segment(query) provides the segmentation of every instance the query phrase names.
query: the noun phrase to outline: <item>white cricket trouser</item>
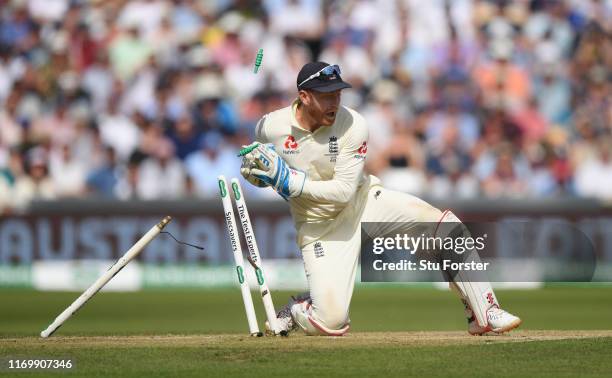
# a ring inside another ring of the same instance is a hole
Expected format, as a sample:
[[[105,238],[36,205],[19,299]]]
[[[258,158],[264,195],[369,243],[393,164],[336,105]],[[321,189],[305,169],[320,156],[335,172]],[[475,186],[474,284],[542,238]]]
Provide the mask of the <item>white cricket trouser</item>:
[[[412,231],[421,223],[428,222],[433,223],[442,221],[448,212],[444,213],[421,199],[411,195],[386,189],[378,185],[373,185],[353,201],[354,212],[334,229],[317,241],[301,247],[306,274],[310,289],[311,303],[305,304],[303,313],[293,318],[307,334],[341,335],[348,330],[349,310],[359,260],[361,243],[361,222],[388,222],[399,229],[381,230],[383,234],[390,232],[402,233]],[[488,306],[480,296],[475,294],[477,290],[468,290],[458,294],[465,298],[474,297],[467,302],[476,307]],[[476,287],[480,292],[492,292],[488,283],[468,283],[468,289],[479,284],[483,287]],[[365,201],[364,205],[359,207],[358,201]],[[459,221],[455,218],[449,221]]]
[[[360,198],[355,198],[354,201],[365,201],[365,205],[359,207],[352,220],[343,222],[319,240],[304,246],[302,252],[306,275],[309,285],[312,302],[311,319],[325,329],[334,330],[342,329],[348,322],[348,312],[354,286],[356,270],[358,266],[361,243],[361,222],[396,222],[409,228],[413,224],[417,222],[439,222],[442,212],[415,196],[386,189],[381,186],[376,185],[369,188],[367,195]],[[401,232],[406,230],[397,230]]]

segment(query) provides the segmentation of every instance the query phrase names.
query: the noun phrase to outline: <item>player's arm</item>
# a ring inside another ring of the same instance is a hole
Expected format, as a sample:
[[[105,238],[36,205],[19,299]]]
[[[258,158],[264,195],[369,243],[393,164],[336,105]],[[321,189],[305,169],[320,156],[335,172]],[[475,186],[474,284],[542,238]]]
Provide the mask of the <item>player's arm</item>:
[[[242,171],[243,175],[248,173],[267,185],[272,186],[283,198],[305,196],[317,201],[333,203],[348,203],[357,190],[360,177],[363,173],[367,139],[367,129],[363,120],[359,119],[348,131],[346,140],[341,147],[336,164],[333,179],[324,181],[316,181],[308,179],[305,173],[289,167],[285,160],[277,154],[272,145],[268,144],[260,144],[256,142],[241,151],[245,161],[251,162],[248,168],[243,167]]]
[[[334,175],[331,180],[321,181],[316,181],[306,178],[303,189],[302,195],[319,202],[342,203],[340,204],[348,203],[356,192],[358,188],[359,181],[363,173],[365,162],[365,158],[368,135],[366,125],[362,123],[360,124],[354,124],[350,130],[345,143],[341,146],[334,170]]]

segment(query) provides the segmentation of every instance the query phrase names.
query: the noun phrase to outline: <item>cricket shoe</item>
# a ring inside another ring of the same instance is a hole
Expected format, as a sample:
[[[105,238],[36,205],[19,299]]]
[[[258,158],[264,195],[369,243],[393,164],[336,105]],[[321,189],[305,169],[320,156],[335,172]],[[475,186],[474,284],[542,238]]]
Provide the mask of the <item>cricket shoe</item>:
[[[479,325],[474,315],[468,318],[468,332],[472,335],[499,335],[514,329],[518,327],[523,322],[520,318],[511,314],[496,305],[487,310],[487,318],[488,324],[485,328]]]
[[[295,323],[292,317],[291,312],[291,308],[294,304],[303,302],[307,302],[311,301],[310,296],[308,292],[294,296],[296,297],[292,296],[288,303],[279,310],[277,314],[277,321],[280,330],[279,333],[285,336],[289,333],[299,328]],[[271,329],[268,321],[266,319],[265,326],[266,330],[266,334],[274,334],[273,330]]]

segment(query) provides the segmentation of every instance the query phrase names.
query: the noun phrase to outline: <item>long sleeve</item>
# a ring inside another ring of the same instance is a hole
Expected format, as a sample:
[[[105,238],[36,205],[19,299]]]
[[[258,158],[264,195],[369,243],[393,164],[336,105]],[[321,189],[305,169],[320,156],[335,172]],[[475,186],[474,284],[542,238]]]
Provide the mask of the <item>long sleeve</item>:
[[[266,120],[266,116],[263,116],[258,122],[255,128],[255,141],[259,142],[260,143],[268,143],[268,141],[265,134],[264,125]]]
[[[333,179],[324,181],[314,181],[307,178],[303,189],[302,196],[314,201],[341,204],[345,204],[349,202],[356,192],[363,173],[367,148],[368,132],[363,119],[359,119],[359,122],[355,122],[347,132],[349,133],[344,144],[340,148],[335,167]]]

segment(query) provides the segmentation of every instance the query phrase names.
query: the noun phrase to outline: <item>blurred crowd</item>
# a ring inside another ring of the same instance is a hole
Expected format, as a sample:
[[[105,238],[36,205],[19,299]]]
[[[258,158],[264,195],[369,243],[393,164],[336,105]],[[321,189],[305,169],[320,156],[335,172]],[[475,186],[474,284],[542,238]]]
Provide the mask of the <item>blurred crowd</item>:
[[[612,0],[349,0],[345,1],[301,0],[230,1],[226,0],[0,0],[0,213],[23,211],[31,200],[93,196],[123,199],[205,198],[217,195],[216,175],[239,176],[238,148],[253,139],[254,125],[263,114],[288,105],[296,95],[296,73],[306,61],[320,60],[341,65],[342,75],[354,88],[343,92],[343,103],[363,113],[371,129],[367,171],[379,176],[388,187],[432,198],[488,198],[570,196],[612,199],[612,108],[611,104],[612,30]],[[265,53],[259,73],[253,74],[254,57],[261,47]],[[269,190],[251,190],[250,196],[272,196]]]

